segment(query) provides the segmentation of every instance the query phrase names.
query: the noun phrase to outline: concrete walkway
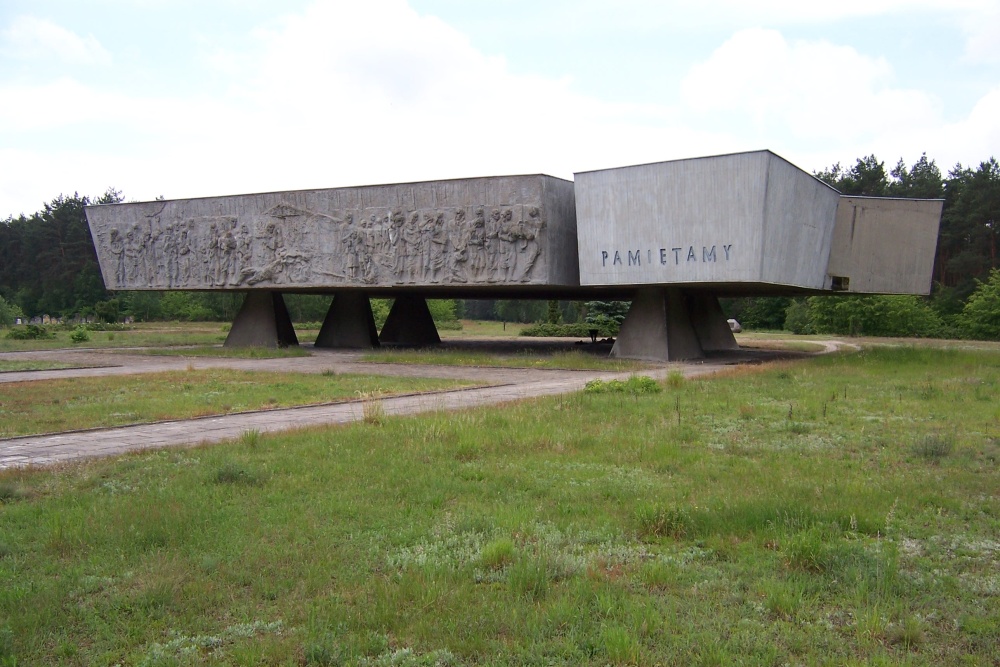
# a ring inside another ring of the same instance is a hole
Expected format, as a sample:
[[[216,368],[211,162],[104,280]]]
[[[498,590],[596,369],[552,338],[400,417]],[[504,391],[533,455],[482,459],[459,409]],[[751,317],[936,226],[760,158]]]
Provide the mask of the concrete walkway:
[[[33,359],[91,366],[67,369],[0,373],[0,393],[14,389],[9,383],[61,378],[104,376],[206,368],[317,373],[370,374],[404,377],[465,378],[491,386],[381,398],[381,407],[386,415],[405,415],[431,411],[452,410],[496,404],[581,390],[590,379],[625,378],[635,373],[526,369],[481,368],[361,362],[361,353],[312,349],[310,356],[273,359],[249,359],[154,356],[112,351],[57,350],[0,354],[0,359]],[[212,443],[236,439],[249,430],[267,433],[359,421],[364,417],[365,402],[360,399],[329,404],[46,435],[0,439],[0,468],[53,464],[88,457],[113,455],[145,449]],[[697,362],[666,364],[640,373],[661,380],[674,370],[689,377],[716,372],[737,363],[752,363],[791,356],[772,352],[741,352]]]

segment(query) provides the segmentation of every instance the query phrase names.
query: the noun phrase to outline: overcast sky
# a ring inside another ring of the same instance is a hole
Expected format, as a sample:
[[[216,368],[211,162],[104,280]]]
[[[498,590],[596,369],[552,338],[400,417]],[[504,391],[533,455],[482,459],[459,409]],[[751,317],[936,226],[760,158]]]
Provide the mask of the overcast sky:
[[[568,178],[578,171],[768,147],[809,172],[874,153],[890,167],[901,157],[911,164],[925,151],[945,172],[958,162],[971,166],[1000,153],[1000,0],[727,0],[696,2],[640,0],[282,0],[3,0],[0,11],[0,217],[34,212],[61,193],[97,195],[114,186],[131,201],[507,174],[542,173]]]

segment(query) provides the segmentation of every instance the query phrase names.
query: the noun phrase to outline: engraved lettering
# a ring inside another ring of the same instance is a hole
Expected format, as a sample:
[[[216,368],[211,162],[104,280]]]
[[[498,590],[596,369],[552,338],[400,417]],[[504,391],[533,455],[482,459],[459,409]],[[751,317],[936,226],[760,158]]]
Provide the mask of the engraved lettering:
[[[661,265],[665,265],[667,263],[666,254],[667,250],[664,248],[660,248],[659,251],[659,256]]]
[[[726,261],[729,261],[730,257],[730,251],[732,247],[732,243],[728,245],[723,245],[723,248],[725,253]]]
[[[641,250],[637,250],[633,253],[632,251],[627,251],[628,255],[628,262],[629,266],[634,266],[632,265],[641,266]]]
[[[693,246],[689,246],[689,248],[687,256],[686,261],[690,262],[691,261],[697,261],[696,255],[693,249]]]
[[[622,263],[620,252],[616,250],[614,254],[613,265],[621,265]]]
[[[679,247],[670,248],[674,254],[675,260],[675,265],[679,264],[679,253],[683,249]]]
[[[716,262],[716,246],[712,246],[710,250],[709,248],[703,247],[703,262]]]
[[[609,253],[605,250],[606,251],[601,251],[602,261],[602,267],[606,266],[606,262],[609,256]]]

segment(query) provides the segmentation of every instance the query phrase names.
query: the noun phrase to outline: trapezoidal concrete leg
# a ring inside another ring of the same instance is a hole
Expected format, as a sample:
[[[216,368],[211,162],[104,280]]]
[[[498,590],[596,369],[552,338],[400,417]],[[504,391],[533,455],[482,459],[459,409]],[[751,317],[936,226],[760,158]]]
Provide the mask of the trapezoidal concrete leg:
[[[648,288],[637,291],[611,352],[611,357],[659,361],[672,361],[685,359],[702,358],[704,354],[690,316],[685,296],[679,288]]]
[[[264,347],[273,348],[299,345],[285,304],[281,293],[266,291],[248,291],[224,344],[225,347]]]
[[[434,323],[425,299],[417,296],[400,296],[395,300],[380,334],[379,339],[381,343],[422,346],[439,344],[441,340]]]
[[[711,294],[695,293],[688,293],[687,300],[690,317],[700,344],[703,350],[707,352],[712,351],[737,350],[739,347],[717,297]]]
[[[378,334],[369,299],[364,292],[347,291],[336,293],[315,342],[315,347],[326,348],[359,349],[370,349],[379,346]]]

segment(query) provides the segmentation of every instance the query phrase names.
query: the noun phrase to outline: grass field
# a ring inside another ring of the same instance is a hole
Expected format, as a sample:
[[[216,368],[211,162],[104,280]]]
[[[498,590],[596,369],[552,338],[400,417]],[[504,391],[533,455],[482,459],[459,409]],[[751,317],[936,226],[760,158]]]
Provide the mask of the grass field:
[[[649,368],[651,364],[629,359],[614,359],[576,351],[550,353],[540,353],[527,350],[513,354],[499,354],[486,350],[482,351],[421,349],[411,350],[398,350],[383,348],[364,355],[362,360],[374,362],[487,367],[564,369],[577,370],[632,371]]]
[[[378,376],[261,372],[214,369],[153,373],[129,376],[62,379],[0,384],[0,437],[4,437],[150,422],[328,402],[376,394],[384,395],[451,388],[471,383],[425,378],[398,378]]]
[[[628,665],[637,664],[996,665],[1000,660],[1000,354],[903,347],[748,368],[693,382],[672,375],[659,394],[583,393],[498,408],[385,420],[278,436],[249,433],[232,445],[146,453],[55,468],[0,472],[0,664],[245,665]]]
[[[9,352],[33,350],[104,348],[143,347],[159,347],[183,345],[196,345],[203,346],[218,345],[225,341],[230,325],[217,322],[145,322],[130,325],[130,329],[122,331],[89,331],[89,340],[75,344],[70,337],[73,332],[56,326],[45,327],[56,337],[50,339],[14,340],[5,337],[0,328],[0,352]],[[319,330],[313,329],[297,328],[296,332],[300,343],[313,342]]]
[[[53,370],[77,367],[79,365],[71,363],[57,361],[35,360],[8,360],[0,359],[0,373],[5,372],[33,371],[42,370]]]

